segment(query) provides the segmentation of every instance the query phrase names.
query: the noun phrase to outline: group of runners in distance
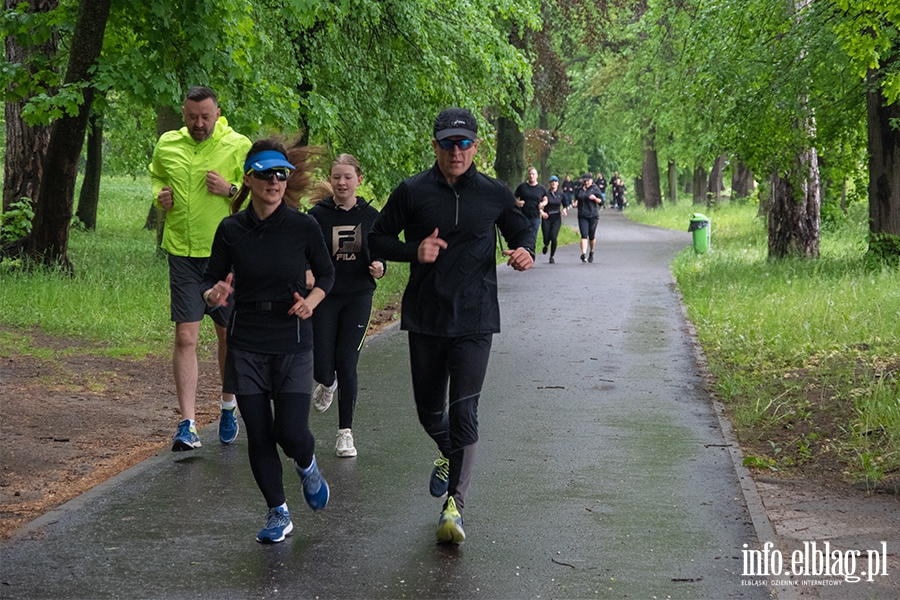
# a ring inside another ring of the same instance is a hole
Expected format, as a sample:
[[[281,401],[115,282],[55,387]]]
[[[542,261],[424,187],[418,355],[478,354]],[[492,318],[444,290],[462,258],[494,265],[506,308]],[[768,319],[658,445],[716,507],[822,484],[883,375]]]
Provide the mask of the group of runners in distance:
[[[566,175],[561,187],[558,176],[550,176],[547,189],[539,183],[536,167],[529,167],[525,181],[515,189],[516,202],[529,221],[535,248],[537,244],[537,231],[541,230],[543,242],[542,255],[550,252],[549,263],[554,263],[562,217],[567,216],[569,208],[576,208],[581,239],[581,261],[593,263],[596,243],[596,229],[599,218],[599,210],[605,209],[607,182],[600,172],[595,182],[592,172],[584,173],[579,182],[572,181],[571,176]],[[611,208],[622,211],[626,205],[624,183],[616,171],[611,182],[613,193]]]
[[[200,85],[188,91],[182,109],[185,127],[160,136],[150,166],[153,200],[165,214],[162,247],[169,256],[171,319],[175,324],[173,368],[181,418],[173,439],[173,452],[200,448],[195,418],[198,371],[197,347],[200,324],[206,314],[215,322],[222,389],[218,435],[223,445],[233,443],[239,434],[238,410],[246,428],[250,469],[268,507],[264,525],[255,538],[262,543],[280,543],[294,529],[284,490],[280,447],[300,477],[305,501],[314,511],[327,507],[331,490],[316,461],[309,419],[311,404],[324,413],[337,393],[338,419],[335,452],[340,458],[357,456],[351,425],[357,396],[357,364],[369,320],[376,280],[384,275],[388,260],[410,263],[410,276],[402,302],[401,328],[408,332],[413,395],[419,422],[436,444],[438,457],[430,464],[429,493],[444,500],[435,536],[439,542],[459,544],[465,539],[462,514],[474,470],[478,435],[477,411],[494,333],[500,330],[496,279],[495,228],[505,237],[507,264],[518,272],[532,267],[538,225],[555,253],[560,213],[565,214],[566,200],[555,178],[546,197],[522,210],[507,184],[478,172],[473,163],[479,144],[476,116],[464,108],[443,109],[433,123],[434,166],[399,183],[380,213],[355,191],[364,178],[358,160],[344,153],[332,160],[327,183],[314,181],[314,168],[323,150],[268,138],[253,142],[230,127],[221,113],[214,90]],[[302,197],[314,204],[307,214],[298,209]]]

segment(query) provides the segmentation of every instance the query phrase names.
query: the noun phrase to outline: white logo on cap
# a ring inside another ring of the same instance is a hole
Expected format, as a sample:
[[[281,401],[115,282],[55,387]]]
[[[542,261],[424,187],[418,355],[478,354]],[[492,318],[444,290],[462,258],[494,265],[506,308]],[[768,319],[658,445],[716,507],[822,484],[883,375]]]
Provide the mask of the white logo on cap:
[[[466,124],[464,120],[457,120],[452,123],[453,126],[461,126],[459,125],[465,126]]]

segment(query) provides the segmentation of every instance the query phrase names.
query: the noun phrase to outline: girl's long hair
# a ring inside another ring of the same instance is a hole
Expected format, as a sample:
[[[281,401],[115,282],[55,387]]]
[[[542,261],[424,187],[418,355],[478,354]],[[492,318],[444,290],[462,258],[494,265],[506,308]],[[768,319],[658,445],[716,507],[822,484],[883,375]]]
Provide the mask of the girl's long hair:
[[[277,151],[285,155],[288,161],[295,166],[287,181],[284,199],[287,204],[294,208],[299,208],[300,200],[312,185],[314,171],[319,165],[319,160],[322,154],[322,148],[314,146],[301,146],[297,140],[286,150],[284,144],[278,139],[274,137],[258,140],[253,144],[247,154],[248,158],[262,151],[271,150]],[[231,202],[231,210],[232,214],[239,211],[250,194],[250,189],[242,183],[239,191]]]

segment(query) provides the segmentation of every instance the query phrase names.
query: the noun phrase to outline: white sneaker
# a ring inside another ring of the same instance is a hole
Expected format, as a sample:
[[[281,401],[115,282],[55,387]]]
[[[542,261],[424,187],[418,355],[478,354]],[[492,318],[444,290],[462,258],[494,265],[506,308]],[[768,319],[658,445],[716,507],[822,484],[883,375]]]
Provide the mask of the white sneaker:
[[[329,408],[332,402],[334,394],[338,384],[336,378],[332,385],[328,387],[318,383],[312,395],[312,398],[315,408],[319,412],[324,412]]]
[[[357,451],[355,447],[351,429],[339,429],[336,438],[335,450],[338,457],[353,457],[357,456]]]

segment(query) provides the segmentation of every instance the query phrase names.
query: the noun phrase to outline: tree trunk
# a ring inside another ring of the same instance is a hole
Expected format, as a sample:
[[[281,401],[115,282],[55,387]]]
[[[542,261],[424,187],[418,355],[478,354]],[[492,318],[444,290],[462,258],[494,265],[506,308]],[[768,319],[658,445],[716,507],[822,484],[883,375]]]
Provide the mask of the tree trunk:
[[[642,177],[635,177],[634,182],[635,200],[639,203],[644,202],[644,182]]]
[[[515,119],[507,117],[501,115],[498,120],[497,131],[497,148],[495,162],[495,170],[498,178],[504,181],[511,189],[515,189],[523,180],[525,168],[524,147],[524,135]]]
[[[888,106],[882,92],[880,72],[870,70],[868,74],[867,113],[869,182],[868,187],[870,236],[868,253],[895,265],[900,257],[900,132],[892,123],[900,122],[900,101]],[[898,58],[896,54],[890,62],[894,62]]]
[[[771,189],[768,181],[760,185],[758,196],[759,200],[759,204],[757,216],[759,218],[768,220],[768,216],[771,203]]]
[[[541,132],[541,142],[539,154],[539,164],[538,169],[541,182],[548,182],[549,178],[551,174],[547,165],[555,140],[552,137],[549,125],[549,113],[545,108],[541,107],[539,117],[539,125]]]
[[[705,168],[701,165],[695,166],[692,188],[692,203],[695,205],[701,205],[706,204],[705,192],[707,181]]]
[[[646,208],[653,209],[660,207],[662,203],[658,154],[655,145],[655,128],[651,128],[644,139],[644,144],[642,168],[643,195]]]
[[[683,178],[684,184],[684,193],[693,195],[693,174],[685,173]]]
[[[51,125],[51,132],[29,246],[28,253],[32,258],[46,264],[59,264],[71,272],[72,268],[67,255],[67,250],[77,168],[94,94],[94,87],[89,85],[84,88],[83,102],[74,115],[66,113]],[[71,42],[71,48],[64,84],[89,83],[92,68],[100,54],[106,25],[109,14],[111,0],[97,0],[80,3]]]
[[[770,202],[768,218],[768,258],[783,258],[794,256],[816,259],[819,255],[820,227],[820,193],[819,176],[815,148],[798,155],[791,173],[782,175],[776,174],[769,178]]]
[[[668,185],[668,199],[671,204],[677,204],[678,198],[678,172],[676,162],[673,160],[669,160],[668,163],[667,173]]]
[[[745,166],[740,160],[736,160],[733,167],[732,176],[732,198],[737,199],[749,197],[753,190],[753,172]]]
[[[96,230],[97,211],[99,200],[100,180],[102,171],[103,121],[102,114],[92,111],[88,123],[87,156],[84,176],[80,192],[76,217],[86,230]]]
[[[722,175],[725,159],[725,155],[721,154],[715,158],[710,174],[706,191],[706,198],[707,208],[710,209],[717,206],[721,203]]]
[[[798,152],[788,173],[776,173],[770,176],[770,194],[768,220],[768,259],[778,259],[793,256],[807,258],[818,258],[820,249],[820,224],[821,190],[817,152],[813,146]],[[806,106],[807,98],[801,93],[800,98],[803,107],[795,120],[794,128],[804,132],[809,140],[815,139],[816,127],[813,110]],[[795,11],[799,18],[809,7],[811,0],[794,0]],[[801,60],[806,56],[804,48],[799,55]]]
[[[43,174],[43,162],[50,136],[50,126],[28,126],[22,118],[22,112],[28,97],[15,100],[7,101],[5,105],[6,134],[2,207],[4,212],[9,209],[10,205],[24,198],[29,198],[33,205],[39,196],[40,184]],[[15,36],[9,35],[5,38],[6,59],[9,63],[25,65],[33,77],[36,68],[30,65],[30,56],[35,55],[51,57],[57,53],[58,37],[55,32],[46,42],[36,46],[20,46],[16,43]],[[58,5],[58,0],[31,0],[29,13],[44,13],[55,9]],[[4,9],[10,10],[16,7],[20,0],[4,0]]]

